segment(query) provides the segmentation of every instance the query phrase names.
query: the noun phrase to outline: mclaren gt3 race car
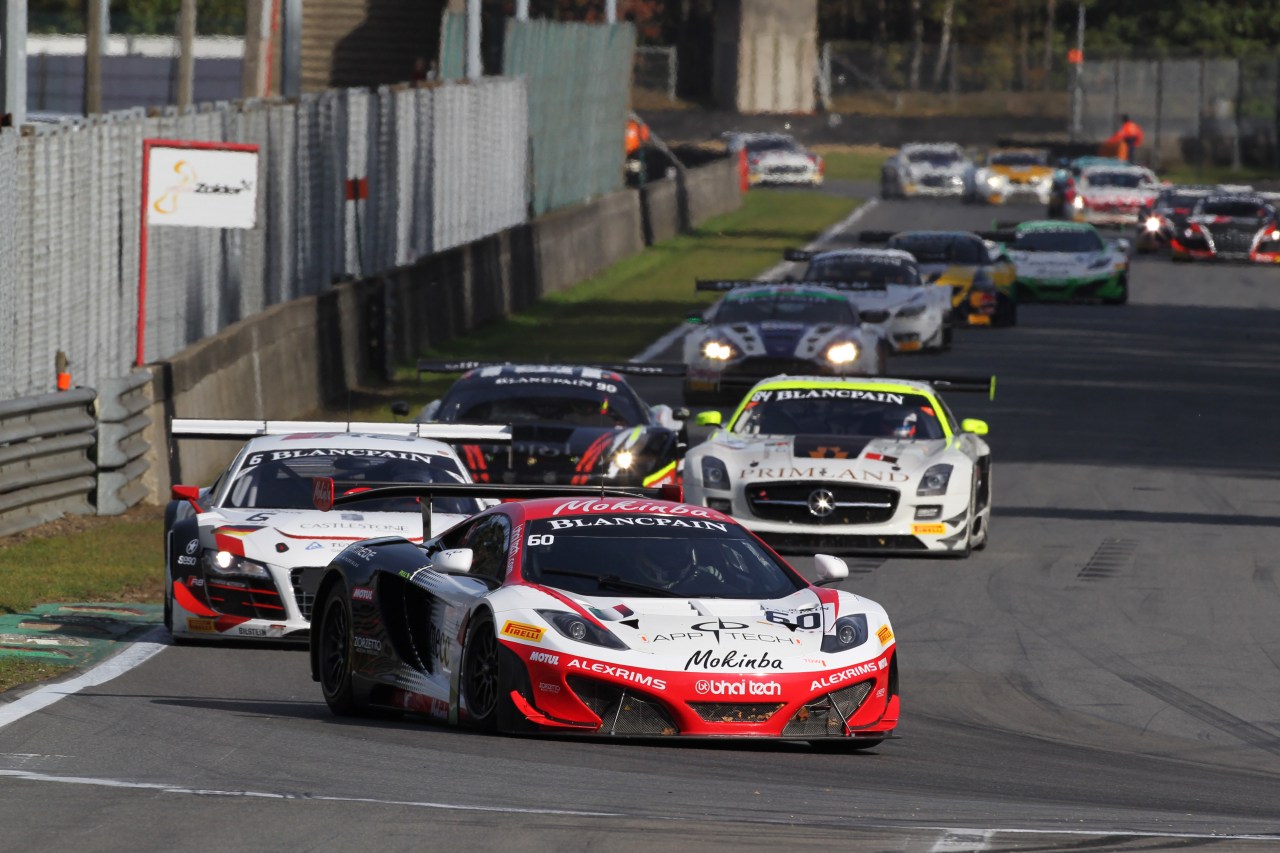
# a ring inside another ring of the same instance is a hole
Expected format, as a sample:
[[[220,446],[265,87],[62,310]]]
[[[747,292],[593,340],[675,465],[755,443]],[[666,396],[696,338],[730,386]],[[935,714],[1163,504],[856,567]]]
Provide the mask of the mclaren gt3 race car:
[[[1014,286],[1016,271],[1000,245],[971,232],[957,231],[924,231],[886,232],[864,231],[858,236],[861,243],[885,243],[887,248],[906,251],[915,258],[921,275],[927,282],[950,289],[954,323],[975,326],[1012,326],[1017,322],[1017,307]]]
[[[714,510],[640,496],[596,495],[508,501],[419,546],[396,536],[364,541],[336,556],[321,584],[311,645],[311,671],[332,711],[342,716],[377,711],[417,712],[444,722],[506,732],[641,738],[761,738],[802,740],[859,749],[878,744],[893,733],[900,715],[894,633],[884,609],[866,598],[824,586],[847,577],[849,568],[835,556],[815,556],[817,583],[811,583],[731,518]]]
[[[825,166],[822,157],[802,147],[791,135],[768,133],[731,133],[726,135],[727,147],[730,153],[745,151],[749,185],[780,184],[805,184],[819,187],[823,182]]]
[[[1151,207],[1161,189],[1158,178],[1149,170],[1141,167],[1129,165],[1124,167],[1096,166],[1085,168],[1075,180],[1070,206],[1071,218],[1078,222],[1086,222],[1091,224],[1129,227],[1135,223],[1142,211]]]
[[[686,499],[732,516],[777,548],[963,555],[986,545],[991,508],[990,448],[982,438],[988,427],[982,420],[958,421],[933,387],[994,391],[994,380],[937,380],[933,383],[900,379],[848,379],[777,377],[755,386],[726,424],[685,457],[684,480]],[[701,424],[720,425],[719,412],[702,413]]]
[[[1128,297],[1128,240],[1105,241],[1091,224],[1055,221],[1033,221],[1017,224],[1005,249],[1016,270],[1016,290],[1018,300],[1059,301],[1086,299],[1098,299],[1107,304],[1124,304]]]
[[[697,327],[684,339],[685,384],[684,397],[687,403],[735,402],[759,379],[780,373],[847,375],[875,375],[883,372],[889,346],[878,328],[864,328],[860,320],[854,287],[750,281],[699,281],[698,290],[726,292],[706,315],[692,314],[687,319]]]
[[[1170,242],[1171,256],[1174,261],[1236,260],[1260,263],[1280,263],[1280,216],[1271,200],[1260,194],[1210,195],[1199,200],[1188,217],[1184,227]]]
[[[600,484],[653,486],[675,481],[677,463],[687,441],[682,414],[665,405],[647,405],[626,381],[622,371],[656,374],[668,368],[633,364],[598,366],[421,361],[418,372],[464,373],[442,398],[426,405],[417,418],[420,423],[511,425],[501,442],[460,444],[461,455],[475,482],[586,485]]]
[[[862,324],[878,327],[895,352],[944,351],[951,347],[953,326],[950,291],[928,285],[922,277],[916,259],[907,252],[895,249],[873,249],[862,248],[824,251],[789,250],[784,254],[788,261],[808,263],[803,279],[808,282],[820,282],[853,289]]]
[[[500,430],[485,436],[478,427],[459,431],[405,424],[203,420],[175,419],[170,423],[173,439],[249,439],[210,488],[175,485],[165,516],[165,622],[175,639],[306,640],[319,576],[334,555],[353,542],[373,536],[396,535],[419,541],[423,534],[423,515],[416,499],[399,497],[354,502],[340,513],[322,513],[313,506],[314,479],[332,480],[338,491],[357,496],[381,484],[469,483],[467,472],[449,445],[421,435],[455,433],[459,439],[501,440]],[[441,530],[484,508],[475,498],[457,498],[437,503],[431,523]]]
[[[964,175],[973,165],[957,143],[941,142],[937,143],[906,143],[881,166],[881,194],[883,198],[932,197],[960,197],[964,188]]]
[[[1013,199],[1024,198],[1036,199],[1042,204],[1048,204],[1054,168],[1048,164],[1048,152],[1042,149],[999,149],[990,152],[983,163],[970,170],[965,177],[964,201],[1001,205]]]

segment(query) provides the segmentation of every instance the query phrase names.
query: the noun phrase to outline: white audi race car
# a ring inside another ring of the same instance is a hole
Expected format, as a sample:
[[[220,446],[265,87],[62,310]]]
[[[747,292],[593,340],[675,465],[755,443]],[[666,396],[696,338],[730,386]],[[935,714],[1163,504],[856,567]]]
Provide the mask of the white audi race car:
[[[953,315],[949,288],[938,288],[924,280],[915,257],[908,252],[898,249],[858,248],[822,251],[788,249],[784,256],[788,261],[808,263],[801,280],[849,289],[864,326],[877,328],[895,352],[944,351],[952,347]]]
[[[403,487],[381,490],[394,495],[481,495],[505,501],[421,545],[394,536],[358,543],[336,556],[320,583],[310,648],[312,675],[331,710],[341,716],[404,711],[485,730],[581,737],[786,739],[860,750],[890,738],[900,717],[895,635],[883,607],[865,598],[826,585],[848,578],[848,565],[830,554],[814,557],[817,579],[812,583],[732,519],[715,510],[614,490],[511,501],[513,487],[480,485],[463,488]],[[339,496],[335,512],[347,510]]]
[[[1075,181],[1075,192],[1070,204],[1071,217],[1074,221],[1100,225],[1131,227],[1137,223],[1141,213],[1153,206],[1162,186],[1155,174],[1148,169],[1137,166],[1093,166],[1084,169]]]
[[[844,375],[875,375],[883,372],[890,345],[879,327],[863,327],[857,304],[861,292],[878,284],[805,284],[752,281],[703,280],[696,284],[698,291],[724,292],[725,296],[705,314],[691,314],[688,319],[696,327],[684,339],[685,399],[688,403],[736,402],[759,379],[781,373]]]
[[[931,143],[906,143],[884,162],[881,172],[881,194],[883,198],[934,197],[960,197],[964,192],[964,177],[974,165],[960,145],[950,142]]]
[[[468,483],[472,480],[450,445],[422,436],[491,441],[503,440],[506,430],[465,425],[174,419],[169,430],[174,439],[249,439],[211,487],[175,485],[165,515],[165,568],[164,621],[175,639],[306,640],[316,587],[329,560],[353,542],[376,536],[394,535],[421,542],[424,515],[415,497],[357,501],[338,513],[323,513],[313,505],[316,479],[333,480],[339,492],[356,495],[387,484]],[[451,498],[433,504],[429,518],[434,529],[446,529],[486,506],[473,498]]]
[[[691,449],[684,460],[685,500],[731,515],[776,548],[852,552],[911,552],[962,557],[987,544],[992,492],[990,448],[982,437],[989,431],[984,420],[957,420],[934,387],[994,391],[994,379],[936,379],[930,382],[892,378],[779,377],[757,384],[723,427],[719,412],[702,412],[699,424],[718,426],[706,442]]]
[[[746,152],[749,185],[776,184],[805,184],[817,187],[824,182],[825,164],[821,156],[803,147],[791,135],[776,133],[730,133],[725,135],[727,148],[730,153]]]

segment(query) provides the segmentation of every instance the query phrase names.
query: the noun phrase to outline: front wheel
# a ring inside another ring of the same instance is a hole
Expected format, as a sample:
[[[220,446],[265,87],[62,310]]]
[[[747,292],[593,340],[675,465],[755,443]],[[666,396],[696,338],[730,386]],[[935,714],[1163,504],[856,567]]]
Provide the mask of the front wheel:
[[[499,646],[492,617],[487,614],[475,616],[467,632],[461,672],[461,693],[471,717],[471,721],[478,729],[491,730],[496,729],[501,685],[499,658]]]
[[[355,699],[352,684],[353,655],[352,622],[349,601],[343,585],[339,583],[330,588],[319,611],[320,615],[319,624],[313,624],[312,629],[317,639],[320,682],[325,700],[333,713],[340,716],[354,716],[362,710]]]

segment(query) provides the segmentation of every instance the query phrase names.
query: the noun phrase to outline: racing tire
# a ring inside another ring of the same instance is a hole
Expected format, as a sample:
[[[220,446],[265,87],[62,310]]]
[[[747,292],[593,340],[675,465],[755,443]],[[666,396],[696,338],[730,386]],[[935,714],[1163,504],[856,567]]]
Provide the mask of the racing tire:
[[[1128,303],[1128,288],[1127,275],[1120,276],[1120,292],[1119,296],[1103,299],[1104,304],[1113,305],[1122,305]]]
[[[467,632],[460,678],[461,695],[470,714],[471,725],[486,732],[496,730],[500,713],[502,685],[499,646],[493,619],[487,612],[473,618]]]
[[[318,665],[319,679],[325,700],[332,712],[339,716],[356,716],[364,711],[355,698],[352,680],[354,652],[350,603],[343,584],[339,583],[331,586],[319,611],[320,617],[317,625],[313,619],[312,631],[318,646]]]

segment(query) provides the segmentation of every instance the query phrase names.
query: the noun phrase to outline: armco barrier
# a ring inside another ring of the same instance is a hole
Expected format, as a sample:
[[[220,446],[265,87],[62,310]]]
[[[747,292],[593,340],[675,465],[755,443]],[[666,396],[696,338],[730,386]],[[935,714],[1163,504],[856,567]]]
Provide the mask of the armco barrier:
[[[148,491],[143,479],[150,466],[148,459],[150,447],[144,434],[151,421],[147,413],[150,404],[151,372],[137,369],[126,378],[101,380],[98,391],[96,459],[97,471],[96,507],[98,515],[118,515],[147,499]]]
[[[94,434],[96,426],[93,410],[96,393],[93,389],[80,388],[65,392],[41,395],[0,402],[0,535],[6,535],[69,514],[91,514],[94,510],[92,502],[96,484],[95,465],[90,456],[95,444]]]

